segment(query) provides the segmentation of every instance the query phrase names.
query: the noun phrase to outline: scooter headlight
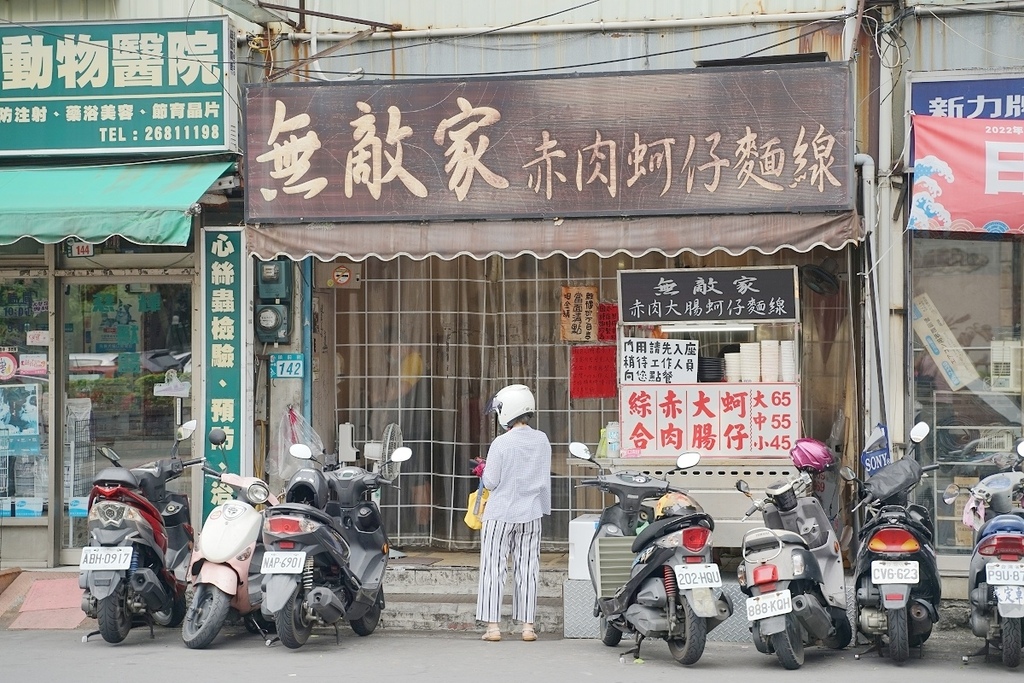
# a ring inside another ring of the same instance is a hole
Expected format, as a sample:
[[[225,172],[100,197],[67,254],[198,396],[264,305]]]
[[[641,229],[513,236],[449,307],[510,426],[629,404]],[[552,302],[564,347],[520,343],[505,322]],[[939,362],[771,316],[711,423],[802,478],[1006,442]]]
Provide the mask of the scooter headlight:
[[[254,505],[265,503],[269,498],[270,493],[267,485],[261,482],[257,482],[250,485],[246,490],[246,497],[248,501]]]

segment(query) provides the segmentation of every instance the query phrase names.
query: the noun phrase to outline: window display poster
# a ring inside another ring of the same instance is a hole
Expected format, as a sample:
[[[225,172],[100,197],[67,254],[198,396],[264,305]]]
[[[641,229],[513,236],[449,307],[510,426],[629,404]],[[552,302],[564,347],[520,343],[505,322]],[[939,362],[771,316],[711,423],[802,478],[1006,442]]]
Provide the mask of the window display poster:
[[[954,392],[980,379],[979,374],[965,351],[926,292],[914,297],[912,309],[912,325],[914,331],[931,357],[940,374]]]
[[[754,458],[789,458],[789,451],[799,437],[799,385],[795,383],[708,383],[689,385],[622,385],[620,391],[621,457],[675,457],[685,451],[697,451],[704,457]]]
[[[697,368],[698,342],[694,340],[679,340],[636,338],[626,337],[621,340],[621,359],[619,379],[622,384],[697,384]]]
[[[598,288],[594,286],[562,286],[560,332],[562,341],[577,342],[591,342],[596,341],[598,332]]]
[[[601,302],[598,307],[598,341],[615,341],[617,336],[617,326],[619,315],[617,304],[610,302]]]
[[[570,373],[570,399],[594,398],[614,398],[616,394],[616,347],[611,345],[575,346],[571,348]]]
[[[39,405],[40,401],[38,384],[9,384],[0,386],[0,456],[40,455]]]

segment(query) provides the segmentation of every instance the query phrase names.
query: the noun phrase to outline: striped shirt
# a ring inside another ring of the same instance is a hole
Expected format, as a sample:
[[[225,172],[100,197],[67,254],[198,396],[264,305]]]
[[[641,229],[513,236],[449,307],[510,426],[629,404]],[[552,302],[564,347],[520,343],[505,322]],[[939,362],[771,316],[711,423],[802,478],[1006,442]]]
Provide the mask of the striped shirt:
[[[483,520],[497,520],[505,522],[529,522],[551,513],[551,446],[546,433],[525,425],[515,427],[496,437],[490,446],[483,475],[483,484],[490,492],[483,516]]]

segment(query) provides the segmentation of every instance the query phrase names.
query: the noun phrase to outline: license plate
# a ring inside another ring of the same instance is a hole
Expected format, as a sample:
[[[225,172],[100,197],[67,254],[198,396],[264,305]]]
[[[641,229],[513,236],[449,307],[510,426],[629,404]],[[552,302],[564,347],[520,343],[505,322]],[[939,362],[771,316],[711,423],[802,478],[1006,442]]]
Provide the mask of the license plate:
[[[1024,605],[1024,587],[1013,585],[1003,585],[994,587],[994,593],[998,603],[1002,605]]]
[[[1015,563],[995,562],[991,562],[986,566],[987,580],[988,585],[1019,586],[1024,585],[1024,563],[1019,564]]]
[[[129,568],[133,553],[133,546],[106,547],[88,546],[83,548],[79,565],[80,570],[121,570]]]
[[[715,563],[710,564],[676,565],[675,570],[678,588],[682,590],[696,588],[706,588],[721,587],[722,583],[719,568]]]
[[[791,592],[787,589],[781,591],[763,594],[746,598],[747,619],[751,622],[792,612]]]
[[[261,566],[261,573],[268,574],[296,574],[302,572],[305,564],[306,552],[297,551],[295,552],[267,552],[264,554]]]
[[[919,563],[915,561],[885,561],[877,560],[871,562],[871,569],[872,583],[876,585],[891,584],[917,584],[919,580]]]

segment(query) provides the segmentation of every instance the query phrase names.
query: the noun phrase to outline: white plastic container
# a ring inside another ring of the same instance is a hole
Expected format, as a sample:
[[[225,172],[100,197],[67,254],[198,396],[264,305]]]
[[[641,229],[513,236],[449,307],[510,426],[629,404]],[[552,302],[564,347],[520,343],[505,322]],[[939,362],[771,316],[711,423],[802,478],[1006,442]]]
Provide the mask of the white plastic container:
[[[591,542],[597,530],[600,517],[598,514],[583,514],[569,522],[569,546],[568,579],[573,580],[590,579],[588,564],[588,555]]]

